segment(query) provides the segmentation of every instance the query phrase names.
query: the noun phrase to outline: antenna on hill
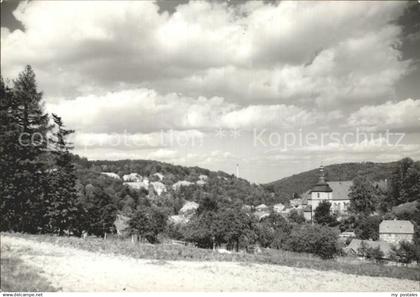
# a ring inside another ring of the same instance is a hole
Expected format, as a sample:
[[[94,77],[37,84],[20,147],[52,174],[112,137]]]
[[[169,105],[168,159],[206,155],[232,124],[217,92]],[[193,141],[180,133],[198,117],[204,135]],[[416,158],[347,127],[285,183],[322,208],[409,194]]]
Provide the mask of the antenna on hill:
[[[239,164],[236,164],[236,177],[239,178]]]

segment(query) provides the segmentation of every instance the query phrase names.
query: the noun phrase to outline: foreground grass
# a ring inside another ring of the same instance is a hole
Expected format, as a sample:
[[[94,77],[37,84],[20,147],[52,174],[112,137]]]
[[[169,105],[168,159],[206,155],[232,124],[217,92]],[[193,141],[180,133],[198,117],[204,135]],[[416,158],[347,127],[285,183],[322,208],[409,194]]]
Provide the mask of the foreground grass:
[[[40,275],[41,271],[33,267],[27,265],[16,255],[13,252],[9,246],[2,244],[1,249],[1,277],[0,290],[3,292],[46,292],[57,291],[45,278]]]
[[[100,238],[92,237],[85,239],[74,237],[61,237],[49,235],[37,235],[1,233],[3,235],[19,237],[27,239],[56,244],[60,246],[69,247],[95,252],[111,254],[123,255],[136,258],[146,259],[167,260],[214,261],[228,261],[261,263],[281,265],[290,267],[307,268],[324,271],[328,270],[332,270],[350,274],[362,275],[380,277],[388,277],[413,280],[420,280],[420,271],[419,267],[411,267],[390,266],[342,258],[339,259],[323,260],[316,256],[307,254],[296,253],[280,250],[264,249],[262,253],[256,254],[239,253],[223,254],[209,250],[186,246],[163,244],[156,245],[136,243],[134,244],[127,240],[123,240],[110,238],[106,240]]]

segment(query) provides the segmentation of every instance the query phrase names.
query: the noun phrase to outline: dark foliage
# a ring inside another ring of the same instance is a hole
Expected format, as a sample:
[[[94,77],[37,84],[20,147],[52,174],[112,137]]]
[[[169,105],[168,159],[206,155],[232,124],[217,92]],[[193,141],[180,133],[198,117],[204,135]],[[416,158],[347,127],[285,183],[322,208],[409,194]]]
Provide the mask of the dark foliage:
[[[43,110],[42,101],[42,93],[38,92],[34,72],[28,65],[13,83],[13,88],[8,88],[1,79],[1,115],[0,168],[1,176],[0,180],[1,196],[2,230],[9,230],[34,233],[42,231],[45,227],[46,221],[44,216],[47,202],[44,197],[48,171],[48,162],[45,156],[47,149],[47,133],[51,129],[48,116]]]
[[[371,216],[367,217],[363,216],[361,216],[356,220],[355,229],[355,233],[357,237],[357,238],[364,239],[378,240],[379,238],[379,226],[382,220],[383,219],[379,216]]]
[[[362,214],[367,216],[374,212],[377,200],[375,190],[372,184],[366,178],[362,177],[358,177],[353,180],[353,184],[350,189],[350,193],[349,196],[350,200],[350,204],[349,211],[354,214]]]
[[[327,201],[322,201],[315,210],[314,215],[314,221],[319,224],[324,225],[332,226],[336,226],[338,223],[335,215],[331,214],[331,205],[332,204]]]
[[[420,254],[419,247],[412,243],[406,241],[401,241],[398,247],[394,246],[392,249],[392,252],[391,256],[393,260],[406,264],[410,263],[413,261],[420,261]]]
[[[306,221],[302,213],[297,211],[296,209],[292,209],[289,214],[288,217],[289,221],[293,222],[294,223],[301,224],[305,222]]]
[[[319,225],[296,225],[292,230],[289,237],[283,246],[283,248],[296,252],[300,252],[311,253],[315,254],[325,259],[332,258],[338,253],[338,249],[336,245],[337,241],[338,235],[336,231],[328,227]]]
[[[416,201],[420,201],[420,162],[415,162],[409,158],[405,158],[397,163],[398,165],[393,172],[391,176],[390,183],[387,200],[386,199],[387,207],[390,208],[393,206],[408,202]]]
[[[158,242],[157,238],[158,234],[163,232],[166,228],[167,216],[162,210],[154,207],[148,207],[150,208],[141,209],[137,210],[129,222],[129,226],[132,234],[136,234],[142,238],[147,239],[150,243],[154,243]]]
[[[370,247],[368,247],[366,243],[363,241],[362,240],[361,245],[358,249],[358,255],[366,258],[371,260],[375,260],[376,262],[380,262],[383,260],[384,254],[379,247],[374,248]]]

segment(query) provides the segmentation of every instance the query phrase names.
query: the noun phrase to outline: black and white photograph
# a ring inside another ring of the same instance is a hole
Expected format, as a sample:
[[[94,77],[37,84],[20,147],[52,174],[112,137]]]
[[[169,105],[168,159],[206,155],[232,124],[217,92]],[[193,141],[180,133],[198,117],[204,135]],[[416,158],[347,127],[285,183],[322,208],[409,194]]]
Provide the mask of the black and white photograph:
[[[269,293],[303,296],[328,294],[365,296],[410,297],[420,296],[420,1],[176,0],[1,0],[0,162],[1,297],[42,297],[86,293],[95,297],[107,292],[114,295],[164,293],[254,294]]]

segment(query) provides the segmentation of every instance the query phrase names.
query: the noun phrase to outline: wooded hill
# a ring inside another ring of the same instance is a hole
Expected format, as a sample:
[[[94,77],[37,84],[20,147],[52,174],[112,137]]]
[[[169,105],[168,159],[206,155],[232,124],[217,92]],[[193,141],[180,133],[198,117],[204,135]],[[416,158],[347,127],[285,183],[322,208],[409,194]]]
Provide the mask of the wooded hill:
[[[234,175],[226,173],[222,171],[213,171],[198,167],[188,167],[152,160],[128,160],[108,161],[104,160],[92,161],[75,156],[75,161],[81,168],[98,173],[103,171],[116,173],[120,176],[134,172],[147,177],[159,172],[165,176],[163,181],[165,185],[169,186],[181,180],[192,181],[196,181],[199,175],[205,175],[209,177],[209,184],[205,187],[193,187],[190,189],[199,192],[208,190],[210,186],[214,186],[217,180],[217,187],[221,187],[220,192],[224,192],[224,195],[229,194],[233,200],[239,200],[243,203],[247,204],[256,205],[263,203],[270,205],[277,203],[286,203],[291,199],[307,191],[318,181],[319,175],[319,168],[317,168],[297,174],[260,186],[251,183],[244,179],[238,179]],[[357,177],[365,177],[372,182],[381,181],[389,179],[398,167],[398,162],[381,163],[367,162],[359,163],[344,163],[325,166],[325,173],[327,181],[341,181],[352,180]],[[415,163],[420,164],[419,160]]]
[[[255,206],[262,203],[270,205],[277,202],[275,195],[263,187],[222,171],[213,171],[198,167],[188,167],[171,164],[153,160],[127,160],[109,161],[105,160],[89,161],[85,158],[81,158],[75,155],[74,160],[76,167],[76,175],[79,181],[83,184],[93,183],[99,180],[102,188],[111,187],[116,189],[121,187],[122,183],[100,174],[102,172],[111,172],[116,174],[120,177],[127,174],[136,173],[148,178],[152,181],[154,180],[162,182],[168,189],[168,194],[174,199],[182,197],[184,200],[200,202],[201,197],[208,195],[214,197],[223,198],[226,202],[247,204]],[[180,191],[173,192],[172,187],[174,184],[181,181],[191,182],[191,185],[183,187]],[[196,182],[201,174],[206,176],[206,182],[202,185],[197,185]],[[163,178],[161,181],[153,175],[156,173],[162,174]]]
[[[352,180],[356,177],[365,177],[371,181],[377,181],[389,179],[398,166],[398,162],[381,163],[367,162],[360,163],[344,163],[325,166],[325,173],[327,181],[341,181]],[[290,176],[264,185],[265,188],[273,192],[275,192],[279,199],[290,199],[295,195],[299,195],[307,191],[318,181],[319,175],[319,169],[315,167],[315,169]]]

